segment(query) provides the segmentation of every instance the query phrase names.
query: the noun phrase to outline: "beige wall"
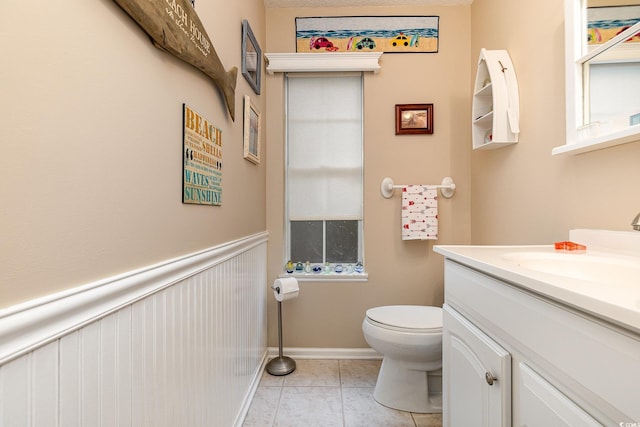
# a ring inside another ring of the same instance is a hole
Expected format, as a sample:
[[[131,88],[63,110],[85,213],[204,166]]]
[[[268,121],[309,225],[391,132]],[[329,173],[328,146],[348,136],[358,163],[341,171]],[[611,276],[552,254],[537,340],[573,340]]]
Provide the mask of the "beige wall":
[[[518,144],[494,151],[476,151],[471,154],[472,240],[474,244],[546,244],[567,238],[570,228],[597,228],[617,230],[630,230],[629,224],[640,209],[640,198],[637,185],[640,180],[640,144],[634,143],[575,156],[551,156],[551,149],[565,143],[564,82],[564,32],[562,3],[555,0],[544,0],[533,2],[515,2],[503,0],[475,0],[471,8],[471,51],[474,58],[482,47],[490,49],[508,49],[516,70],[520,90],[521,136]]]
[[[0,18],[0,43],[2,55],[0,70],[0,231],[0,308],[260,232],[266,229],[265,160],[257,167],[242,158],[242,95],[250,93],[260,109],[265,110],[265,96],[256,96],[239,73],[237,82],[235,123],[230,119],[217,88],[201,72],[154,47],[140,28],[112,0],[40,2],[28,5],[19,0],[4,1]],[[219,208],[181,204],[182,144],[182,102],[187,104],[213,122],[223,133],[223,206]],[[265,12],[262,0],[242,0],[238,2],[215,2],[196,0],[196,9],[225,67],[240,66],[241,20],[247,17],[260,43],[265,46]]]
[[[365,265],[369,275],[368,283],[324,283],[302,282],[299,298],[283,303],[284,345],[291,347],[367,348],[362,334],[361,325],[367,307],[392,304],[443,304],[443,258],[432,252],[433,241],[402,241],[400,235],[400,200],[398,192],[392,199],[384,199],[380,194],[380,182],[386,176],[392,177],[398,184],[439,183],[444,176],[452,175],[458,186],[455,198],[440,201],[440,243],[467,243],[469,238],[469,178],[468,149],[470,134],[469,82],[470,78],[470,7],[428,7],[293,9],[267,10],[267,52],[295,52],[295,17],[305,16],[358,15],[440,15],[440,48],[437,54],[383,54],[380,61],[382,69],[379,73],[365,75],[365,165],[364,169]],[[268,279],[272,282],[283,270],[283,217],[284,154],[282,74],[266,77],[269,119],[267,130],[268,176],[267,224],[270,234]],[[434,103],[434,135],[395,136],[394,105],[404,103]],[[277,345],[276,303],[269,297],[269,345]]]
[[[380,179],[391,175],[397,183],[434,182],[451,173],[459,187],[454,199],[440,203],[441,243],[510,244],[545,244],[567,238],[569,228],[598,228],[625,230],[640,206],[636,183],[640,181],[640,144],[634,143],[575,156],[551,156],[551,148],[565,143],[564,82],[564,46],[563,5],[556,0],[517,3],[505,0],[475,0],[471,6],[410,8],[306,9],[267,10],[267,52],[294,52],[294,20],[296,16],[433,14],[440,16],[440,53],[433,55],[382,55],[382,72],[365,77],[365,257],[370,280],[365,284],[302,283],[300,297],[286,303],[284,311],[284,345],[295,347],[366,347],[360,329],[365,309],[382,304],[442,304],[442,258],[432,252],[432,243],[400,241],[399,199],[384,200],[379,194]],[[470,97],[479,49],[509,49],[520,85],[521,136],[519,144],[493,151],[472,151],[470,137]],[[267,217],[270,239],[268,278],[271,282],[282,270],[283,179],[282,76],[271,76],[267,77],[269,153]],[[393,104],[432,101],[435,105],[435,135],[427,137],[410,137],[393,135]],[[269,345],[277,344],[275,305],[270,298]]]
[[[216,88],[200,72],[153,47],[146,36],[111,0],[77,3],[67,0],[28,7],[16,0],[4,4],[0,30],[3,57],[0,72],[0,262],[0,308],[269,229],[269,282],[281,272],[283,239],[283,176],[282,75],[263,78],[263,95],[255,96],[242,76],[238,76],[235,123],[231,121]],[[436,243],[545,243],[565,238],[570,227],[625,229],[640,207],[638,195],[640,144],[635,143],[577,156],[551,157],[551,148],[564,143],[563,21],[561,4],[556,0],[513,2],[506,0],[475,0],[473,6],[264,10],[261,0],[220,3],[197,0],[196,9],[225,66],[240,66],[240,22],[248,18],[264,52],[294,52],[294,17],[299,16],[360,15],[440,15],[440,53],[382,55],[382,72],[365,76],[365,249],[369,283],[302,283],[300,298],[285,303],[285,345],[299,347],[366,347],[359,327],[367,307],[397,303],[442,304],[442,258],[432,252],[433,242],[401,242],[400,237],[400,198],[383,199],[378,192],[381,179],[389,175],[398,183],[433,183],[450,174],[459,186],[454,198],[440,203],[441,239]],[[470,150],[470,92],[479,48],[509,49],[520,83],[521,143],[489,153]],[[181,106],[184,101],[224,131],[224,192],[222,208],[181,205]],[[263,112],[265,128],[262,163],[257,167],[242,159],[242,97],[249,93]],[[435,134],[427,136],[394,136],[394,104],[423,102],[435,104]],[[275,304],[269,297],[269,345],[277,344]]]

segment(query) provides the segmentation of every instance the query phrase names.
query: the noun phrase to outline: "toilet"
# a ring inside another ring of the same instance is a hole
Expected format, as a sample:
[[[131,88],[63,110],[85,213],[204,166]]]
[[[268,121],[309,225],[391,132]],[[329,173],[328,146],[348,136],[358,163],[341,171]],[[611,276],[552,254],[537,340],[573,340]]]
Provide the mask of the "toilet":
[[[420,413],[438,413],[442,411],[442,308],[429,306],[403,305],[392,305],[368,309],[362,326],[365,339],[370,346],[384,357],[374,391],[374,399],[384,406],[404,411]]]

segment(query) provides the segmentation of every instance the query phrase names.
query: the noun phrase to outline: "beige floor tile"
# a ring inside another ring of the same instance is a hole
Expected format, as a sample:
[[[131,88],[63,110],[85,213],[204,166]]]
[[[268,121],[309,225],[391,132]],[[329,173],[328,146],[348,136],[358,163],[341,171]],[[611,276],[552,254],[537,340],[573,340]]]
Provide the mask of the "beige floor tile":
[[[275,376],[270,374],[265,370],[261,378],[259,386],[262,387],[264,386],[269,387],[280,387],[283,385],[285,376]]]
[[[442,427],[442,413],[436,414],[415,414],[414,412],[413,416],[415,423],[416,427]]]
[[[265,387],[259,386],[253,398],[248,412],[243,424],[243,427],[265,427],[273,425],[279,403],[282,387]]]
[[[340,386],[339,373],[339,360],[309,360],[303,359],[296,361],[296,370],[284,378],[284,387],[295,386]]]
[[[304,359],[296,361],[297,367],[294,372],[286,376],[273,376],[264,372],[242,427],[413,427],[442,427],[442,414],[413,414],[388,408],[377,403],[373,398],[373,391],[381,363],[381,360],[311,360]]]
[[[280,403],[278,409],[274,426],[281,427],[343,427],[341,392],[340,387],[316,387],[306,386],[304,387],[283,387]]]
[[[373,397],[373,388],[342,388],[344,411],[345,427],[414,427],[414,422],[410,413],[394,410],[386,407],[376,402]]]
[[[339,360],[341,383],[342,387],[373,387],[375,386],[378,374],[381,364],[381,360]]]

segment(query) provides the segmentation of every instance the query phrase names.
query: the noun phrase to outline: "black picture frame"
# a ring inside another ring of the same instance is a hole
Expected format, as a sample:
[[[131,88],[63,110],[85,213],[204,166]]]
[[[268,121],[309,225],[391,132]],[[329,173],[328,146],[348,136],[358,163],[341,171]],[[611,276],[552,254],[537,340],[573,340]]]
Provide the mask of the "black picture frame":
[[[242,34],[241,71],[243,75],[256,94],[260,94],[262,61],[262,51],[257,41],[247,20],[245,19],[242,23]]]

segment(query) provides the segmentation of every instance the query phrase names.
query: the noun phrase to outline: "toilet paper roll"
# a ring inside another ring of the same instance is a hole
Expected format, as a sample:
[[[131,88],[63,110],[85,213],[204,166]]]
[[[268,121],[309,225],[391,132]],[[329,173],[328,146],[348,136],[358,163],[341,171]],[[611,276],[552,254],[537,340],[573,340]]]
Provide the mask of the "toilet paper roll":
[[[298,297],[299,289],[298,281],[293,277],[289,277],[285,278],[276,279],[273,286],[274,294],[276,301],[284,301]]]

